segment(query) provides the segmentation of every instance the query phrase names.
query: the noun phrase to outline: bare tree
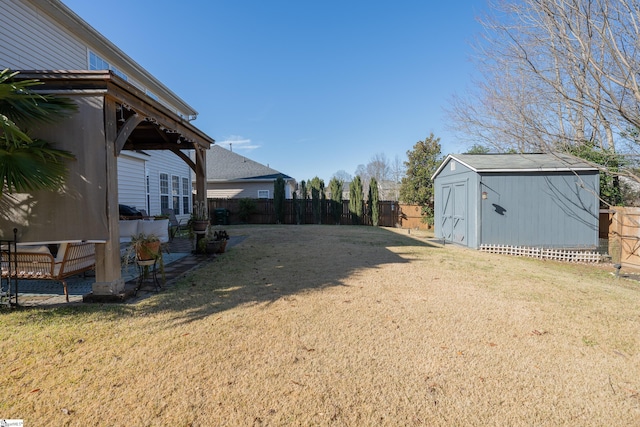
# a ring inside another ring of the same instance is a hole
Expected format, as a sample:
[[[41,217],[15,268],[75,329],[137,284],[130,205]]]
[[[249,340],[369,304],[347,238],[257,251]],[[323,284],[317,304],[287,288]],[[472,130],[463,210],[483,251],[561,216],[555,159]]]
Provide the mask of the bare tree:
[[[386,155],[383,153],[378,153],[371,157],[367,165],[361,164],[356,168],[355,175],[361,177],[364,192],[368,194],[370,181],[374,177],[379,187],[380,200],[390,200],[394,193],[392,184],[393,175],[392,166]]]
[[[454,97],[449,110],[454,126],[472,142],[491,146],[501,150],[515,149],[519,151],[546,151],[587,142],[594,143],[602,150],[629,152],[638,148],[637,139],[628,137],[640,129],[640,88],[637,81],[640,68],[640,0],[541,0],[499,1],[490,4],[496,13],[482,21],[486,36],[478,45],[477,63],[483,78],[466,97]]]
[[[333,174],[332,178],[335,178],[343,183],[348,183],[352,181],[353,177],[353,176],[344,170],[340,170]]]
[[[396,155],[391,165],[391,177],[389,191],[390,189],[390,194],[386,196],[388,200],[398,201],[399,199],[400,189],[403,177],[405,176],[406,170],[404,162],[398,155]]]
[[[370,178],[375,178],[379,182],[388,181],[391,177],[391,167],[390,163],[388,159],[384,153],[377,153],[372,157],[367,165],[367,172]]]

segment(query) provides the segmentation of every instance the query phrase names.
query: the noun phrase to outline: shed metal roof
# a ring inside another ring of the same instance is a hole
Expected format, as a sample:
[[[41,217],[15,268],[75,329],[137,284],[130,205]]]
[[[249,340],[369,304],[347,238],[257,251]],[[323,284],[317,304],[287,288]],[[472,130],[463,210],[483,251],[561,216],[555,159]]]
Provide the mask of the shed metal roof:
[[[450,160],[455,160],[472,170],[476,172],[495,173],[518,172],[555,172],[578,171],[597,171],[598,168],[586,161],[577,157],[563,153],[511,154],[458,154],[448,155],[433,175],[431,179],[434,179]]]

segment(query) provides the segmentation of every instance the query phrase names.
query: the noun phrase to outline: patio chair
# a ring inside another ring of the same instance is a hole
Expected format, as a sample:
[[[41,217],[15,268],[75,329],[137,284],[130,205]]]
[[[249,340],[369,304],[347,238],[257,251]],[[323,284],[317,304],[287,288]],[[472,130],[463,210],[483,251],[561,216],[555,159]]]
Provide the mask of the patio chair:
[[[171,241],[173,239],[180,230],[186,229],[186,225],[183,225],[181,220],[177,219],[173,210],[169,208],[163,208],[161,211],[162,215],[167,216],[169,220],[169,227],[170,231],[169,236]]]

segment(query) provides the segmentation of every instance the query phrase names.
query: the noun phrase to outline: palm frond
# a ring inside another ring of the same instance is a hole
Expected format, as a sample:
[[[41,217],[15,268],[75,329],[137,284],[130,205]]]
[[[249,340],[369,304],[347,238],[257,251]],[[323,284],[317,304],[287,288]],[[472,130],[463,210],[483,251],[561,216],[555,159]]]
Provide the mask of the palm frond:
[[[30,192],[40,190],[56,190],[62,187],[67,173],[66,160],[75,158],[72,153],[54,148],[51,144],[45,141],[31,138],[25,130],[25,126],[32,124],[49,123],[64,117],[77,110],[77,106],[71,99],[54,96],[38,94],[31,89],[40,84],[38,80],[17,80],[13,78],[18,74],[6,69],[0,72],[0,198],[3,191],[14,192]]]
[[[36,80],[15,80],[14,78],[18,73],[6,69],[0,72],[0,114],[4,115],[19,126],[27,126],[36,123],[51,123],[61,118],[68,117],[77,110],[77,106],[73,101],[68,98],[49,95],[43,95],[35,92],[31,89],[43,83]]]
[[[68,171],[65,160],[74,158],[73,154],[67,151],[53,148],[49,143],[41,140],[34,140],[31,144],[19,146],[10,145],[6,147],[0,148],[0,187],[11,193],[16,192],[20,193],[41,190],[54,190],[60,188],[63,184]]]
[[[2,144],[19,146],[18,145],[32,142],[31,138],[24,132],[11,120],[6,116],[0,113],[0,139]]]

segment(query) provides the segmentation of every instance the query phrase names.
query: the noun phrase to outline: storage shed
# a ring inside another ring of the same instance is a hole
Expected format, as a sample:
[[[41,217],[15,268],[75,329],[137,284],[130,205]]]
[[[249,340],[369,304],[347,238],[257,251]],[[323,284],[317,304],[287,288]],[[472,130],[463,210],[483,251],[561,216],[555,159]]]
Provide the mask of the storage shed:
[[[581,159],[565,154],[550,153],[546,154],[463,154],[447,156],[433,176],[434,187],[435,235],[443,240],[476,249],[489,245],[504,245],[520,247],[571,249],[595,249],[598,245],[599,207],[599,170]]]

